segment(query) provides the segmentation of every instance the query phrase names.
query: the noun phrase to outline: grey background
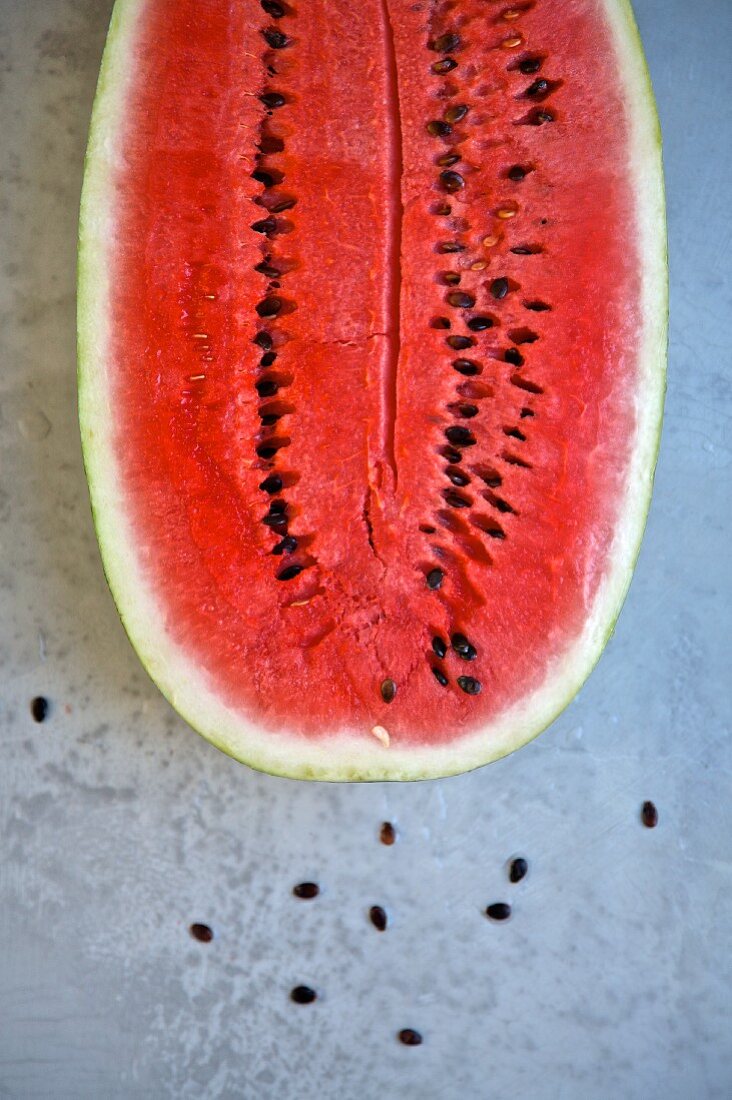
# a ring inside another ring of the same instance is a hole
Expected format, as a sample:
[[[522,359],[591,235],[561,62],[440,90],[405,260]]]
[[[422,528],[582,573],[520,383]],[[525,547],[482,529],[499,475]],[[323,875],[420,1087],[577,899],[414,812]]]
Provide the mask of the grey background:
[[[103,579],[88,510],[75,418],[74,283],[76,215],[87,123],[110,4],[107,0],[1,0],[0,17],[2,207],[0,361],[0,1098],[278,1098],[317,1094],[329,1100],[528,1097],[532,1100],[679,1100],[732,1096],[731,944],[732,816],[729,711],[730,315],[730,147],[721,130],[731,110],[732,5],[727,1],[636,0],[665,133],[672,268],[670,385],[656,496],[636,577],[614,639],[581,696],[546,735],[513,757],[470,776],[414,786],[323,787],[258,776],[220,754],[185,727],[147,680],[121,629]],[[530,876],[518,886],[508,885],[504,861],[519,851],[530,860]],[[481,916],[487,902],[507,899],[515,905],[512,921],[496,926]],[[299,981],[315,984],[322,998],[309,1008],[290,1004],[288,990]],[[388,907],[393,927],[379,936],[365,918],[373,901]],[[654,832],[640,827],[637,813],[644,798],[656,800],[661,822]],[[323,884],[320,899],[299,903],[289,892],[304,877]],[[42,692],[53,702],[47,723],[32,722],[28,700]],[[404,1025],[423,1031],[424,1045],[407,1050],[393,1036]],[[210,922],[217,936],[206,946],[188,936],[191,920]],[[383,818],[397,822],[400,838],[392,849],[377,843]]]

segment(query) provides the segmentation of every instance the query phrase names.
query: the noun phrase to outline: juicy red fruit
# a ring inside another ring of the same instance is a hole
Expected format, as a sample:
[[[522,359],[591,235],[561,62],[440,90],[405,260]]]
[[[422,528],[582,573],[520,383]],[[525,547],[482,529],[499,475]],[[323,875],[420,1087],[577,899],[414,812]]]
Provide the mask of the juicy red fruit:
[[[385,726],[396,741],[437,744],[485,722],[541,682],[551,656],[578,634],[605,568],[632,436],[638,292],[628,185],[618,168],[627,137],[607,33],[589,9],[536,0],[509,23],[500,4],[469,0],[427,6],[386,0],[270,8],[250,0],[149,0],[141,14],[139,61],[116,182],[121,205],[112,276],[116,452],[134,530],[169,629],[227,702],[264,725],[317,737],[335,729]],[[469,638],[470,666],[454,648],[437,656],[432,638]]]

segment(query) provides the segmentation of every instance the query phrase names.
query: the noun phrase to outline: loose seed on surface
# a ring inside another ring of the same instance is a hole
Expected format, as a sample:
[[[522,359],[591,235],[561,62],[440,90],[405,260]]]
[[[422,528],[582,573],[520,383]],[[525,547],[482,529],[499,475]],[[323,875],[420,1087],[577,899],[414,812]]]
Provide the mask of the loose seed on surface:
[[[644,801],[641,811],[641,819],[644,826],[648,828],[655,828],[658,823],[658,812],[655,804],[651,801]]]
[[[491,920],[500,921],[506,921],[511,915],[511,907],[508,903],[502,902],[497,902],[487,906],[485,913]]]
[[[396,830],[394,826],[391,822],[383,822],[381,826],[379,835],[381,843],[387,846],[391,846],[395,843],[396,837]]]
[[[444,578],[444,571],[438,568],[436,568],[429,571],[426,575],[426,583],[428,588],[432,590],[437,590],[441,588]]]
[[[518,883],[525,877],[528,871],[528,862],[522,857],[517,857],[510,861],[509,870],[509,879],[511,883]]]
[[[466,676],[459,676],[457,679],[458,684],[463,691],[464,692],[469,695],[478,695],[482,689],[481,682],[472,677]]]
[[[303,882],[294,886],[292,892],[294,896],[300,899],[312,899],[318,896],[320,890],[318,884],[311,882]]]
[[[201,923],[194,923],[190,925],[189,930],[191,936],[199,942],[204,943],[208,943],[212,941],[214,937],[212,929],[208,925]]]
[[[312,988],[302,985],[292,988],[290,995],[291,1000],[297,1004],[304,1005],[312,1003],[317,999],[317,993]]]
[[[382,906],[374,905],[369,908],[369,917],[372,923],[377,930],[382,932],[386,930],[388,921],[386,913]]]
[[[395,697],[397,690],[397,684],[391,679],[388,678],[382,681],[380,688],[382,699],[387,703],[391,703]]]
[[[415,1030],[410,1028],[406,1028],[401,1030],[398,1034],[399,1041],[404,1045],[411,1046],[417,1046],[422,1044],[423,1040],[421,1034]]]
[[[45,697],[39,696],[31,699],[30,709],[33,720],[38,723],[44,722],[48,715],[50,709],[48,700]]]

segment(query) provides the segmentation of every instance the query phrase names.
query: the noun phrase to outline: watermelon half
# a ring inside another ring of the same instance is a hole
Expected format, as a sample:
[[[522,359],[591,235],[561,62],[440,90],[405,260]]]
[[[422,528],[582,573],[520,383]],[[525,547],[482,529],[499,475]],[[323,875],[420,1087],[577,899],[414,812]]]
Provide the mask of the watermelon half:
[[[649,81],[630,7],[625,0],[359,0],[236,0],[117,0],[93,114],[81,213],[79,311],[79,415],[93,510],[107,576],[126,629],[149,674],[182,717],[225,752],[257,768],[287,776],[333,780],[417,779],[463,772],[514,751],[548,725],[576,693],[603,650],[628,588],[649,503],[662,414],[667,298],[660,139]]]

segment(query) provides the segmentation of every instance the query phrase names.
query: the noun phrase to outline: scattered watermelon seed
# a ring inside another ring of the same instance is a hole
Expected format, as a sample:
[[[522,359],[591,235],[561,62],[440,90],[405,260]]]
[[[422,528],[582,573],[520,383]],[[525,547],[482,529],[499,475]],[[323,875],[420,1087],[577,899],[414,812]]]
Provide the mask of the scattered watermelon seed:
[[[454,350],[464,350],[475,344],[475,340],[471,337],[457,334],[455,335],[451,335],[446,338],[447,345]]]
[[[259,489],[270,494],[276,494],[282,489],[283,485],[282,479],[279,475],[273,474],[264,479],[259,485]]]
[[[509,348],[504,351],[504,361],[505,361],[516,366],[521,366],[524,362],[524,356],[515,348]]]
[[[469,695],[476,695],[480,693],[482,688],[481,682],[472,677],[466,676],[459,676],[457,679],[457,683],[464,692]]]
[[[401,1030],[398,1034],[399,1041],[404,1045],[411,1046],[417,1046],[422,1044],[423,1040],[421,1034],[417,1031],[411,1028],[406,1028]]]
[[[435,666],[431,666],[432,673],[437,681],[441,686],[447,686],[449,682],[448,678],[441,669]]]
[[[380,829],[380,839],[381,843],[387,846],[391,846],[395,843],[396,837],[396,830],[394,826],[391,822],[383,822]]]
[[[453,484],[460,487],[464,487],[470,483],[470,478],[462,471],[458,469],[452,469],[448,467],[446,470],[446,475]]]
[[[443,447],[439,453],[451,464],[457,464],[461,462],[462,458],[461,452],[451,447]]]
[[[509,283],[507,277],[500,277],[493,280],[490,285],[490,292],[493,297],[498,300],[505,298],[509,290]]]
[[[462,120],[468,113],[469,107],[464,104],[457,104],[449,107],[444,114],[444,118],[447,123],[453,124]]]
[[[447,303],[456,308],[472,308],[475,304],[475,299],[473,295],[463,291],[450,291],[447,296]]]
[[[212,929],[208,925],[201,923],[192,923],[189,928],[190,935],[199,942],[204,943],[208,943],[212,941],[214,937]]]
[[[304,1005],[313,1003],[317,998],[317,993],[312,988],[302,985],[292,988],[290,995],[291,1000],[297,1004]]]
[[[45,697],[40,696],[32,698],[30,706],[31,714],[35,722],[40,723],[44,722],[48,715],[50,707],[48,701]]]
[[[369,917],[373,925],[378,931],[382,932],[386,930],[388,921],[386,913],[382,906],[376,905],[370,906]]]
[[[432,590],[437,590],[441,588],[444,577],[444,571],[438,568],[436,568],[429,571],[426,576],[426,583],[428,588]]]
[[[388,678],[382,681],[380,689],[382,698],[386,703],[390,703],[394,700],[397,690],[397,685],[392,679]]]
[[[658,823],[658,812],[655,804],[651,801],[644,801],[641,811],[641,819],[644,826],[648,828],[655,828]]]
[[[312,899],[318,896],[319,892],[320,892],[318,884],[311,882],[303,882],[294,886],[292,892],[294,896],[300,899]]]
[[[509,879],[511,883],[518,883],[525,877],[528,871],[528,862],[522,857],[517,857],[511,860],[509,867]]]
[[[452,367],[459,373],[465,376],[474,376],[480,374],[480,367],[478,364],[471,360],[463,358],[453,360]]]
[[[493,327],[494,322],[491,317],[484,315],[478,315],[468,320],[467,325],[469,329],[475,332],[483,331]]]
[[[511,907],[508,903],[502,902],[491,903],[486,909],[485,913],[488,918],[495,921],[506,921],[511,915]]]
[[[453,425],[445,429],[445,435],[449,442],[458,447],[466,447],[475,445],[476,441],[475,437],[469,429],[461,425]]]
[[[440,659],[445,658],[447,651],[447,646],[444,640],[439,636],[434,636],[431,643],[433,651]]]

